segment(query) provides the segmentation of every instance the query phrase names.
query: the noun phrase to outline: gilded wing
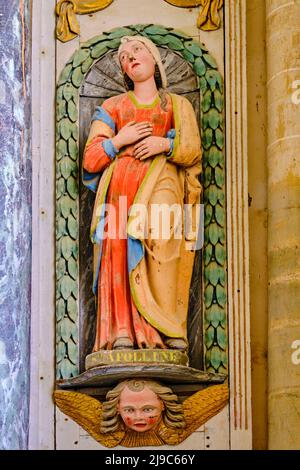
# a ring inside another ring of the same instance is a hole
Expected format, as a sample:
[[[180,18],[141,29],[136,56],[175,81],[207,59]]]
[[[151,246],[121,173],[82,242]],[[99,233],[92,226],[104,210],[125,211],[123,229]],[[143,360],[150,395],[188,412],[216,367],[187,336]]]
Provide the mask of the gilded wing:
[[[169,445],[178,445],[204,424],[210,419],[220,412],[227,403],[229,398],[229,390],[227,384],[218,385],[209,387],[196,393],[184,401],[183,406],[184,415],[186,423],[186,427],[181,430],[172,429],[164,425],[160,427],[159,434],[160,436],[165,443]]]
[[[54,401],[61,411],[72,419],[84,429],[97,441],[101,444],[107,447],[114,447],[120,443],[124,436],[124,430],[118,430],[113,433],[106,434],[100,433],[100,425],[102,413],[102,403],[96,399],[82,393],[58,390],[54,392]]]

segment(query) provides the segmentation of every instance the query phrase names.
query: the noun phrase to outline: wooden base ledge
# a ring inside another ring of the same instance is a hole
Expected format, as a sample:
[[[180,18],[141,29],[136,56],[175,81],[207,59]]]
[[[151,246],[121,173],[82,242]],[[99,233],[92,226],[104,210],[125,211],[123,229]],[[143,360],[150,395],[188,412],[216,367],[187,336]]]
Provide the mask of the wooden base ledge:
[[[224,382],[227,377],[226,375],[207,372],[180,365],[160,364],[120,364],[118,365],[112,365],[95,367],[84,372],[78,376],[67,379],[57,381],[57,387],[61,389],[74,389],[88,387],[107,387],[114,386],[120,381],[128,379],[148,379],[160,381],[171,384],[194,384],[205,385],[220,384]]]

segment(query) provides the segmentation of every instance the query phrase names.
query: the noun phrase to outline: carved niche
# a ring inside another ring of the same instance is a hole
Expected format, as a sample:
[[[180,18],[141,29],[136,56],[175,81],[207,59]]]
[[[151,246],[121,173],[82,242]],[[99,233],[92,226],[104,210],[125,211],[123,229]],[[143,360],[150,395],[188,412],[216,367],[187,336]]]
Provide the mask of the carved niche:
[[[60,76],[57,93],[57,219],[57,250],[57,307],[56,321],[57,325],[56,352],[58,388],[68,390],[84,390],[83,398],[76,392],[59,390],[55,392],[56,403],[100,442],[109,442],[96,435],[93,429],[99,425],[102,413],[102,402],[108,390],[118,382],[136,377],[136,366],[127,366],[122,372],[107,368],[100,373],[92,369],[84,372],[84,359],[92,347],[95,316],[94,300],[91,294],[92,278],[92,247],[88,240],[93,198],[83,187],[80,182],[81,159],[91,117],[96,106],[107,98],[125,91],[122,76],[114,59],[122,36],[141,34],[150,38],[159,48],[168,78],[170,91],[187,97],[193,105],[199,122],[203,152],[203,168],[202,177],[204,212],[204,246],[195,259],[190,295],[188,328],[191,346],[189,356],[190,370],[175,373],[170,365],[158,373],[154,366],[144,367],[139,372],[146,381],[153,377],[173,386],[172,390],[183,404],[183,413],[188,424],[188,432],[177,433],[173,443],[179,443],[204,422],[218,412],[227,402],[228,390],[226,385],[216,385],[216,399],[208,400],[208,396],[213,397],[213,385],[224,382],[227,373],[226,260],[224,127],[223,119],[224,95],[223,81],[214,59],[205,47],[179,31],[155,25],[139,25],[115,29],[87,41],[70,59]],[[131,444],[125,440],[124,433],[113,440],[113,445],[153,445],[153,441],[142,442],[140,436]],[[192,421],[188,410],[195,399],[207,404],[199,407],[201,418]],[[172,442],[161,437],[154,445]],[[86,409],[93,409],[93,416],[83,414]]]

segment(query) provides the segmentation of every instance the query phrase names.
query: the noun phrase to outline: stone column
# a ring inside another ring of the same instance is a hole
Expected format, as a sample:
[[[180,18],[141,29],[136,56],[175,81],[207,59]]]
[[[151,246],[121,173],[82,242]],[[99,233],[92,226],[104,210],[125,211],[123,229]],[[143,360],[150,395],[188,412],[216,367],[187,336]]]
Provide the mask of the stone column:
[[[263,450],[267,448],[267,428],[268,424],[267,405],[267,398],[268,378],[266,373],[267,367],[268,317],[268,293],[267,230],[267,155],[266,116],[267,118],[266,65],[265,40],[266,36],[265,26],[265,1],[259,0],[247,0],[247,63],[248,125],[248,159],[249,193],[249,248],[250,270],[251,356],[253,440],[253,449],[258,450]]]
[[[268,75],[268,214],[268,261],[269,283],[269,328],[268,363],[269,385],[268,395],[269,399],[269,449],[300,449],[300,365],[292,357],[292,344],[300,338],[300,166],[299,161],[300,145],[300,0],[267,0],[266,4]]]
[[[29,360],[31,265],[31,164],[30,133],[31,127],[29,67],[30,61],[30,0],[0,0],[0,154],[1,158],[0,175],[0,285],[1,292],[0,303],[0,449],[26,449],[28,440],[29,402]]]

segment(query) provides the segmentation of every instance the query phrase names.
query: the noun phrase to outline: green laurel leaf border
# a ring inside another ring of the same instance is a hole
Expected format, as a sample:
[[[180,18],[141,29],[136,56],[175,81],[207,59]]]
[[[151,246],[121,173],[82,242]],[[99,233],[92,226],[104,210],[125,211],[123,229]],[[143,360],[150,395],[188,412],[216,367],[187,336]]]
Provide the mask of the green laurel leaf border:
[[[84,43],[72,56],[61,73],[57,87],[56,174],[56,347],[57,379],[65,379],[78,375],[78,330],[79,326],[78,309],[78,244],[79,223],[78,219],[79,193],[78,109],[79,89],[87,73],[94,62],[110,51],[118,48],[122,36],[142,34],[152,40],[155,44],[166,46],[183,57],[193,68],[198,77],[201,91],[201,109],[202,113],[201,132],[203,152],[203,177],[205,224],[203,255],[204,271],[203,275],[205,367],[207,371],[227,373],[228,360],[227,317],[226,313],[227,301],[226,266],[227,259],[226,236],[224,118],[224,95],[223,80],[217,68],[217,64],[204,45],[200,44],[184,34],[171,28],[151,24],[149,25],[137,25],[124,28],[116,28]]]

